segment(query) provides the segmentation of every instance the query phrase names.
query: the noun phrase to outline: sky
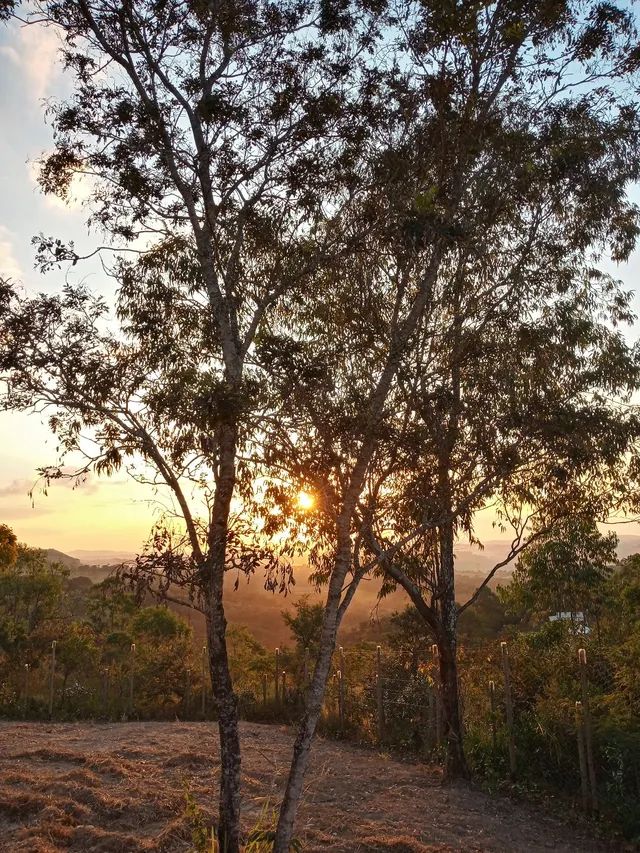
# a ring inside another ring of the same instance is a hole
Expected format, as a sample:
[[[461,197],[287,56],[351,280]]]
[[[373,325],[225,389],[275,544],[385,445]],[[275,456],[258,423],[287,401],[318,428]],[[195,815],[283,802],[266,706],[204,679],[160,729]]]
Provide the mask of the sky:
[[[46,101],[68,92],[67,80],[56,58],[57,39],[53,30],[40,27],[25,27],[13,22],[0,28],[0,116],[5,117],[0,124],[0,273],[22,283],[27,292],[54,291],[62,287],[63,275],[58,271],[43,276],[34,269],[34,254],[30,238],[41,232],[68,240],[73,239],[80,254],[91,250],[99,240],[87,232],[79,188],[76,201],[69,205],[40,193],[35,178],[37,158],[52,148],[52,135],[45,119]],[[69,484],[54,484],[46,497],[36,489],[32,499],[28,494],[37,479],[37,468],[55,461],[55,441],[40,416],[0,412],[0,523],[9,524],[21,540],[35,546],[70,551],[81,549],[137,552],[143,545],[157,510],[152,492],[123,476],[91,480],[74,490]],[[635,292],[635,312],[640,313],[637,281],[640,270],[640,253],[634,253],[629,263],[610,270]],[[82,267],[80,274],[91,287],[107,296],[114,284],[105,278],[97,264]],[[481,538],[498,539],[500,534],[493,529],[491,512],[486,512],[480,520],[477,531]],[[632,338],[640,337],[640,323],[629,332]],[[640,191],[633,192],[640,202]]]

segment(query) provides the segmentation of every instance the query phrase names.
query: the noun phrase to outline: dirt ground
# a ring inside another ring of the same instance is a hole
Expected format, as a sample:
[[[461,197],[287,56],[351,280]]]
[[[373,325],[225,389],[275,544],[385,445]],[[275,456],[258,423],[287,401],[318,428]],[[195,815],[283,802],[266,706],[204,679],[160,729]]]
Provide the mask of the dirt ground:
[[[185,812],[185,785],[209,822],[215,810],[217,783],[217,745],[214,725],[199,723],[64,724],[0,723],[0,850],[45,853],[70,850],[83,852],[192,851],[190,824]],[[492,797],[467,787],[443,785],[438,770],[347,745],[317,739],[296,833],[307,851],[333,851],[339,853],[424,853],[428,851],[574,851],[582,853],[616,849],[593,840],[586,828],[500,797]],[[285,727],[243,724],[243,815],[247,829],[268,818],[277,802],[286,778],[293,733]]]

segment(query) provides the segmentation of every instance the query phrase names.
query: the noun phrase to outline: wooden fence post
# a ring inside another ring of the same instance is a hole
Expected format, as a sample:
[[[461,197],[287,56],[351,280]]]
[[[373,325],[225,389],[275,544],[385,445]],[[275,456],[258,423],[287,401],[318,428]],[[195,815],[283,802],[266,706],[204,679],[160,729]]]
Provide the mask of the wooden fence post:
[[[284,705],[286,698],[286,672],[284,669],[281,674],[281,690],[280,694],[281,704]]]
[[[337,673],[338,685],[338,711],[340,730],[344,731],[344,679],[342,671],[338,669]]]
[[[431,686],[428,692],[429,714],[429,736],[432,749],[437,745],[436,718],[436,702],[435,687]]]
[[[584,727],[584,720],[582,703],[576,700],[575,707],[575,715],[577,743],[579,760],[582,800],[584,810],[588,812],[589,806],[589,790],[588,775],[585,746]]]
[[[134,705],[134,664],[135,660],[136,644],[132,642],[130,649],[130,661],[129,684],[129,715],[133,717]]]
[[[276,647],[275,652],[275,675],[274,679],[275,687],[275,702],[277,706],[279,704],[280,694],[279,684],[280,674],[279,662],[280,656],[280,651],[278,647]]]
[[[384,720],[383,697],[383,689],[381,661],[381,646],[377,644],[376,653],[376,695],[377,715],[378,737],[379,743],[382,743],[384,736]]]
[[[187,667],[186,674],[185,691],[184,695],[183,708],[183,713],[184,717],[188,718],[190,710],[191,702],[191,670]]]
[[[490,718],[492,737],[492,743],[494,751],[497,749],[497,733],[496,710],[495,687],[495,681],[491,680],[490,679],[489,684],[490,712]]]
[[[201,715],[204,720],[206,717],[206,683],[207,661],[207,646],[203,644],[201,655]]]
[[[511,677],[507,643],[503,641],[501,644],[501,650],[502,666],[504,678],[505,697],[506,722],[508,741],[508,745],[510,776],[514,778],[517,770],[514,731],[514,724],[513,705],[511,687]]]
[[[51,644],[51,654],[49,678],[49,717],[51,718],[53,714],[54,697],[55,683],[56,651],[56,640],[53,640]]]
[[[28,710],[29,697],[30,689],[30,681],[29,677],[30,669],[30,664],[26,663],[24,666],[25,671],[24,690],[23,716],[26,718]]]
[[[431,648],[434,664],[434,678],[435,700],[435,742],[436,746],[440,745],[442,738],[442,715],[441,692],[440,667],[439,649],[437,644],[433,644]]]
[[[591,797],[591,806],[593,811],[597,811],[598,807],[595,766],[593,751],[591,717],[589,703],[589,697],[586,650],[582,647],[578,652],[582,698],[582,713],[587,766]]]
[[[102,702],[103,712],[105,719],[109,718],[109,670],[105,667],[102,672]]]
[[[346,657],[343,646],[339,646],[340,665],[339,686],[339,697],[340,703],[339,710],[340,724],[341,730],[344,729],[344,725],[346,717],[346,688],[347,682]]]

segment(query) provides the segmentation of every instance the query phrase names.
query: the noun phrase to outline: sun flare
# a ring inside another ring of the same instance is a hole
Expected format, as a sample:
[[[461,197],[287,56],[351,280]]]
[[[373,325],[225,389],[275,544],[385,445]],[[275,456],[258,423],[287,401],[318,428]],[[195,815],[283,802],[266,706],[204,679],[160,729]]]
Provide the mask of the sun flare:
[[[308,511],[314,508],[315,502],[313,495],[303,490],[298,493],[297,500],[298,508],[304,511]]]

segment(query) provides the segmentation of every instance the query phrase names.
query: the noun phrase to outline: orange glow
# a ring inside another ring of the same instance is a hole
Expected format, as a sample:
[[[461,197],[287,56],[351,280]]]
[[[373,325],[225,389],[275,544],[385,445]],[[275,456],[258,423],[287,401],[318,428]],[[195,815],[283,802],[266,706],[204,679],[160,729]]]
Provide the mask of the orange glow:
[[[298,493],[297,500],[298,508],[304,511],[309,511],[314,508],[315,502],[314,496],[309,493],[305,491],[301,491]]]

